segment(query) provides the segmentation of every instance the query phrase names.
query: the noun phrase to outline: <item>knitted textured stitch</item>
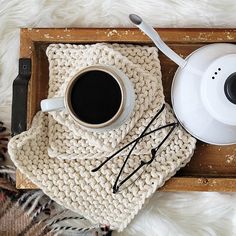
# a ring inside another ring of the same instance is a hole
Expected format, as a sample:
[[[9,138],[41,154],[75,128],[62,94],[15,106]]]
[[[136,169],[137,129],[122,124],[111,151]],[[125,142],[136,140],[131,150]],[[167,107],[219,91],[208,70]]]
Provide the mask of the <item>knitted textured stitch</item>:
[[[107,51],[115,51],[110,54],[123,58],[120,69],[127,67],[132,71],[137,70],[145,76],[140,76],[137,82],[130,77],[133,83],[141,83],[146,89],[142,90],[145,95],[141,100],[134,113],[127,122],[115,130],[102,133],[89,132],[80,128],[80,132],[74,132],[78,127],[66,123],[69,117],[66,111],[48,114],[40,112],[36,115],[29,130],[12,138],[8,145],[11,158],[19,169],[23,173],[53,199],[64,206],[88,218],[91,222],[109,225],[111,229],[122,231],[139,211],[148,198],[182,167],[188,163],[193,153],[196,140],[187,133],[180,127],[175,128],[175,132],[169,139],[166,146],[160,151],[155,159],[146,169],[135,183],[122,191],[115,194],[111,190],[128,150],[115,157],[97,172],[90,172],[117,149],[136,138],[159,110],[164,101],[161,81],[160,66],[156,49],[146,47],[127,45],[118,45],[98,44],[89,46],[71,45],[50,45],[47,51],[50,65],[50,78],[49,97],[61,96],[69,79],[81,65],[75,68],[67,66],[70,73],[65,77],[58,67],[59,62],[51,58],[61,53],[61,58],[68,54],[78,59],[79,54],[73,52],[87,50],[81,55],[81,59],[95,56],[93,51],[99,48],[99,52],[104,58],[108,55]],[[145,137],[137,146],[132,155],[125,171],[131,173],[134,167],[138,165],[141,160],[150,160],[150,149],[157,146],[168,131],[163,129]],[[163,113],[149,126],[149,131],[169,123],[176,121],[170,107],[166,105]],[[158,69],[153,68],[148,71],[142,70],[142,63],[145,64],[144,68],[148,67],[148,62],[138,61],[136,56],[140,50],[141,55],[152,55],[156,62],[154,63]],[[139,91],[135,85],[136,101],[139,101]],[[104,141],[106,148],[100,146]],[[67,50],[74,53],[63,52]],[[93,61],[98,64],[97,60]]]
[[[136,97],[134,111],[129,119],[121,126],[113,130],[102,132],[93,132],[82,129],[66,111],[57,112],[51,112],[55,120],[66,127],[79,137],[83,136],[86,140],[89,146],[94,146],[98,149],[110,152],[124,139],[127,134],[148,109],[149,106],[156,97],[156,108],[159,109],[164,102],[164,98],[161,81],[160,63],[158,57],[157,49],[153,47],[125,45],[99,43],[91,45],[51,44],[47,49],[47,53],[49,61],[50,74],[49,89],[49,93],[48,97],[54,97],[63,96],[68,82],[75,73],[83,67],[98,64],[113,66],[122,71],[126,74],[133,84]],[[53,155],[53,149],[52,147],[50,155]],[[57,156],[57,150],[53,156]]]

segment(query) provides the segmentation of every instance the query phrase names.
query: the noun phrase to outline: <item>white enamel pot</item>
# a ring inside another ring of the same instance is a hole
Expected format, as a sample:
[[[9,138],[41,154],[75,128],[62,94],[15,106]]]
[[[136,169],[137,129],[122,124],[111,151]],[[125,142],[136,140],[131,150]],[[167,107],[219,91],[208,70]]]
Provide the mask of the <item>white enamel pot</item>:
[[[185,60],[178,55],[163,42],[158,34],[152,27],[147,24],[137,15],[131,14],[129,19],[152,39],[156,46],[167,56],[176,63],[179,67],[176,72],[173,80],[171,92],[171,97],[173,109],[177,118],[183,127],[192,135],[198,139],[207,143],[219,145],[225,145],[236,144],[236,47],[234,44],[222,43],[210,44],[200,48],[192,53]]]

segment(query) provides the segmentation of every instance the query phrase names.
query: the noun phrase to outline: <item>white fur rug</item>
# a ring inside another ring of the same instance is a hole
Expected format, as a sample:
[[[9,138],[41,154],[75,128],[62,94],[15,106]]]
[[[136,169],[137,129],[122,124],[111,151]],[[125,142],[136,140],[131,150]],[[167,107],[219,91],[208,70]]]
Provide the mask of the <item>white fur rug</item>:
[[[98,0],[60,0],[56,1],[44,0],[0,0],[0,114],[0,119],[6,122],[9,127],[10,123],[11,84],[17,74],[18,64],[19,38],[19,27],[72,27],[80,26],[99,27],[106,26],[108,27],[131,26],[128,17],[128,13],[136,13],[143,17],[146,21],[157,27],[236,27],[236,0],[218,0],[212,1],[204,0],[200,1],[196,0]],[[184,236],[209,236],[207,235],[227,236],[236,235],[236,193],[202,193],[191,192],[187,193],[156,193],[147,206],[133,221],[124,232],[120,234],[114,233],[114,235],[123,235],[128,236],[133,235]]]

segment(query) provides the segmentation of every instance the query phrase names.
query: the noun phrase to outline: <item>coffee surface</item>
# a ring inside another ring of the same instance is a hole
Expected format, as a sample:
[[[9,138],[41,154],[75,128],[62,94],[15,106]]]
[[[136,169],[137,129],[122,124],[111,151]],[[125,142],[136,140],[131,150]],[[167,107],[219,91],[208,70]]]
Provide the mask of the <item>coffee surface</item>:
[[[120,87],[117,81],[109,74],[105,72],[96,70],[98,71],[93,71],[87,72],[79,76],[73,87],[71,91],[71,102],[72,108],[76,116],[81,120],[87,123],[94,124],[100,124],[105,122],[109,120],[116,114],[119,109],[121,102],[122,96]]]

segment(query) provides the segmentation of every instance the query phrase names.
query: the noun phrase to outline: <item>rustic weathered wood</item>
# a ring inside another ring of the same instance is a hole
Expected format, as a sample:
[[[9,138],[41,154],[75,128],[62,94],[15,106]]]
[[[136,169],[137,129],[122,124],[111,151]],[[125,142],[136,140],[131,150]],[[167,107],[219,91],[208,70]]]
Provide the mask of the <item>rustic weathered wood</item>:
[[[226,192],[230,192],[235,191],[236,179],[234,178],[212,178],[198,177],[200,178],[192,177],[173,177],[165,183],[165,185],[157,191],[164,191],[168,192],[177,191],[213,191]]]
[[[48,63],[45,51],[49,43],[84,43],[106,42],[129,43],[147,45],[153,45],[149,38],[137,29],[128,29],[124,28],[114,29],[96,29],[77,28],[75,29],[21,29],[21,40],[20,57],[32,58],[32,67],[33,69],[31,81],[29,85],[28,114],[28,127],[29,127],[33,117],[39,109],[40,100],[47,96],[48,82]],[[198,141],[196,151],[190,163],[184,168],[179,171],[176,176],[169,180],[161,190],[164,191],[236,191],[236,145],[226,146],[228,147],[209,145]],[[208,43],[221,42],[225,42],[236,43],[236,29],[158,29],[159,34],[165,42],[181,56],[185,57],[198,48]],[[172,79],[177,67],[177,66],[164,55],[160,52],[160,58],[162,69],[164,93],[168,102],[170,102],[170,91]],[[17,188],[35,188],[35,185],[26,180],[18,170],[17,175]]]

